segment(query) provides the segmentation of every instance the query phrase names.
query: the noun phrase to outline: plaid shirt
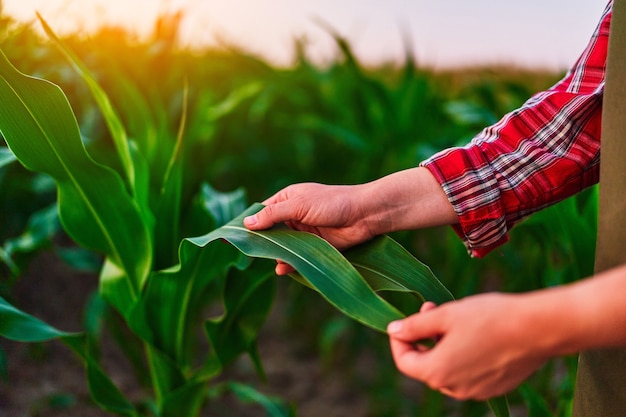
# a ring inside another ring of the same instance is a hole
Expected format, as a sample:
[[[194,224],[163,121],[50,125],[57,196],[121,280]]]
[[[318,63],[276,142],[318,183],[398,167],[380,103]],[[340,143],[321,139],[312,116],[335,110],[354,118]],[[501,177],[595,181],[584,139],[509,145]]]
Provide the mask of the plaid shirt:
[[[506,115],[496,124],[486,128],[464,147],[447,149],[422,162],[442,185],[459,218],[459,224],[453,226],[472,256],[481,257],[508,240],[508,232],[516,222],[533,213],[572,195],[598,182],[602,101],[609,30],[612,6],[610,1],[587,47],[566,76],[548,90],[535,94],[520,108]]]

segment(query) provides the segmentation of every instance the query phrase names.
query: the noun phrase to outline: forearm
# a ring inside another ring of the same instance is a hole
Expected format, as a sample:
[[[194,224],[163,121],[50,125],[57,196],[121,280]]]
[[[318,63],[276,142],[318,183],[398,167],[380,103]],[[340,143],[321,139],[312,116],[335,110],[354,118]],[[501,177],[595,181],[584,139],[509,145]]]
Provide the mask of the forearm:
[[[528,293],[520,296],[520,302],[524,311],[522,325],[527,326],[530,333],[528,342],[536,344],[550,356],[569,354],[586,350],[622,346],[626,346],[626,305],[622,295],[626,293],[626,264],[593,277],[569,285]]]
[[[466,146],[446,149],[421,163],[431,170],[446,192],[459,217],[459,223],[454,228],[472,256],[481,257],[507,241],[509,230],[522,219],[535,212],[575,194],[598,181],[602,100],[604,84],[604,75],[611,11],[610,4],[605,10],[588,46],[567,76],[552,88],[534,95],[522,106],[506,115],[497,123],[484,129]]]
[[[458,219],[452,206],[440,185],[427,168],[419,167],[397,172],[363,185],[360,193],[364,210],[363,216],[377,235],[402,230],[410,230],[457,223]]]

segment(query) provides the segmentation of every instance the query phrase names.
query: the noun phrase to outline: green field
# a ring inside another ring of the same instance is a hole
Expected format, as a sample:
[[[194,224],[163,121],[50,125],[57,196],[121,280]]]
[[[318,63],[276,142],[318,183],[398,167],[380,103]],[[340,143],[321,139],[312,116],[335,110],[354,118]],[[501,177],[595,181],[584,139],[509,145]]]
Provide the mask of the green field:
[[[165,15],[150,39],[137,39],[119,28],[104,28],[95,33],[63,36],[61,48],[42,33],[40,21],[28,26],[0,16],[0,49],[20,72],[58,84],[67,97],[80,129],[80,139],[96,166],[106,166],[136,193],[142,219],[152,216],[152,252],[145,262],[157,277],[177,263],[180,239],[204,234],[228,222],[248,206],[295,182],[310,181],[337,184],[361,183],[416,164],[440,149],[462,144],[540,90],[553,85],[563,74],[508,67],[472,68],[438,71],[424,67],[408,53],[402,65],[363,66],[344,39],[333,33],[339,53],[331,63],[323,66],[311,62],[303,45],[294,40],[297,58],[291,67],[278,67],[239,48],[181,50],[177,45],[177,18]],[[266,263],[227,272],[242,279],[230,285],[234,278],[206,285],[198,296],[238,308],[243,331],[218,340],[217,333],[230,331],[224,322],[205,327],[213,344],[223,343],[219,373],[207,364],[203,372],[217,375],[200,386],[203,415],[227,415],[233,395],[243,403],[256,402],[262,415],[301,415],[286,386],[269,384],[259,377],[241,376],[233,367],[242,355],[250,354],[258,368],[264,359],[252,346],[272,307],[281,313],[281,327],[273,330],[286,340],[299,340],[321,375],[331,369],[346,392],[358,399],[359,411],[371,416],[489,416],[485,403],[449,401],[429,389],[409,390],[391,363],[386,337],[339,313],[316,293],[268,275]],[[595,238],[596,188],[531,217],[512,230],[510,242],[483,259],[471,259],[450,228],[398,233],[393,238],[428,266],[456,298],[484,291],[520,292],[570,282],[592,273]],[[31,264],[52,257],[77,274],[102,275],[103,251],[93,248],[67,217],[59,222],[58,195],[54,175],[25,168],[0,141],[0,296],[21,309],[24,290],[17,291]],[[79,322],[94,345],[103,342],[101,327],[106,327],[131,363],[139,386],[149,386],[156,370],[172,377],[169,362],[149,353],[147,365],[135,356],[142,350],[134,341],[133,313],[122,306],[132,294],[112,285],[90,303],[84,300]],[[577,359],[572,357],[551,361],[508,397],[511,410],[535,416],[568,416]],[[165,405],[175,389],[157,382],[150,388],[127,394],[136,411],[119,411],[120,415],[172,415]],[[46,411],[70,415],[84,398],[65,390],[35,399],[24,415],[47,415]],[[0,391],[12,391],[12,345],[0,344]],[[185,365],[172,381],[187,377],[198,358],[198,351],[182,353],[171,347]],[[406,313],[416,311],[420,303],[405,294],[392,294],[388,299]],[[139,237],[120,256],[120,264],[128,264],[141,256]],[[45,342],[29,350],[34,365],[45,363]],[[164,335],[151,335],[153,344],[168,353],[168,341]],[[231,257],[233,265],[243,262],[233,254],[221,252],[214,256]],[[60,293],[46,296],[57,304],[63,304]],[[106,95],[107,112],[94,86]],[[171,291],[152,284],[146,292]],[[209,307],[198,301],[197,312],[204,314]],[[230,298],[229,294],[242,294],[249,290],[252,295]],[[3,410],[4,394],[0,393],[0,415]],[[37,291],[37,284],[29,284],[28,291]],[[81,64],[67,58],[68,50]],[[363,358],[369,376],[363,377]],[[98,384],[105,398],[110,392]]]

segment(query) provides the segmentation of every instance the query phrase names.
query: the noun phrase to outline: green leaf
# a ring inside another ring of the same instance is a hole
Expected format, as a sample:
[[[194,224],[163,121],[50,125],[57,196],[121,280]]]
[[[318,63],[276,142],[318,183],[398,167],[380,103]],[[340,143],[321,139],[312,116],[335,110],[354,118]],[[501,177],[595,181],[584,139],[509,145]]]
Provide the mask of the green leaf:
[[[234,111],[238,107],[240,103],[260,92],[262,88],[262,84],[258,82],[254,82],[249,84],[241,86],[236,89],[225,99],[221,102],[211,107],[207,110],[207,114],[210,121],[214,121],[223,117]]]
[[[128,135],[120,118],[109,97],[88,68],[72,50],[60,40],[41,16],[36,13],[46,33],[66,57],[86,83],[102,114],[109,130],[124,170],[124,174],[146,225],[150,231],[154,223],[153,215],[149,207],[149,168],[143,154],[137,148],[136,144],[128,139]]]
[[[156,158],[167,157],[170,152],[163,152],[170,147],[169,139],[171,135],[168,128],[168,112],[158,100],[148,98],[136,82],[132,81],[123,71],[114,66],[109,66],[107,70],[107,75],[116,82],[109,86],[109,96],[118,97],[116,103],[128,134],[137,144],[139,151],[146,159],[151,167],[158,165]]]
[[[53,236],[60,230],[60,226],[56,204],[53,204],[32,214],[28,221],[25,231],[17,237],[6,240],[3,247],[3,252],[0,257],[10,268],[15,275],[18,275],[20,271],[14,260],[15,254],[33,252],[51,243]]]
[[[495,416],[496,417],[509,417],[510,413],[509,408],[507,396],[502,396],[494,398],[488,400],[487,403],[489,407]]]
[[[134,408],[113,383],[104,373],[91,354],[84,335],[80,333],[70,333],[58,330],[37,318],[26,313],[14,307],[0,296],[0,336],[19,342],[43,342],[55,339],[60,339],[76,352],[85,362],[87,370],[87,376],[91,392],[94,399],[104,410],[115,412],[121,415],[132,417],[136,416]]]
[[[192,317],[207,304],[206,289],[223,275],[230,266],[235,264],[240,256],[234,248],[220,242],[201,251],[190,248],[181,248],[180,264],[175,267],[152,274],[145,289],[133,310],[129,323],[135,332],[182,367],[188,366],[191,361],[188,351],[189,347]]]
[[[399,291],[416,293],[424,301],[432,301],[439,304],[454,300],[453,294],[435,277],[430,268],[411,255],[405,248],[388,236],[379,236],[371,241],[348,250],[344,255],[356,268],[376,291]]]
[[[132,159],[128,140],[126,132],[110,100],[95,78],[82,62],[56,35],[51,28],[38,12],[37,16],[41,23],[45,32],[55,43],[86,82],[103,114],[105,120],[112,135],[113,140],[123,166],[130,185],[134,188],[135,182],[135,168]]]
[[[248,256],[271,259],[280,259],[290,264],[329,302],[345,314],[370,327],[384,332],[387,324],[404,316],[398,310],[376,294],[351,264],[330,244],[316,235],[295,231],[285,228],[278,228],[262,231],[250,231],[243,226],[243,218],[259,210],[263,205],[255,204],[231,222],[203,236],[185,239],[183,245],[193,244],[201,248],[218,239],[225,239]]]
[[[237,269],[232,270],[226,280],[223,291],[224,312],[219,317],[205,322],[205,329],[210,341],[214,358],[222,369],[233,361],[243,352],[247,352],[255,365],[257,372],[264,379],[265,375],[258,353],[256,342],[261,328],[265,321],[274,300],[275,282],[269,279],[273,274],[272,268],[257,262],[242,272]]]
[[[185,384],[185,378],[181,372],[180,368],[171,358],[152,346],[147,345],[147,355],[152,378],[152,382],[155,392],[157,403],[161,403],[164,397]]]
[[[250,403],[260,405],[265,411],[268,417],[292,417],[296,415],[293,409],[284,403],[282,399],[269,396],[248,385],[235,382],[227,382],[224,388],[228,391],[232,392],[240,400],[245,403]]]
[[[189,238],[182,242],[181,248],[190,243],[203,248],[218,239],[225,239],[248,256],[282,260],[290,264],[304,277],[306,281],[328,301],[346,315],[376,330],[385,332],[388,322],[404,316],[397,309],[378,296],[354,267],[366,272],[377,289],[384,290],[409,291],[417,293],[426,299],[441,302],[453,300],[451,293],[437,280],[429,269],[388,237],[383,237],[354,249],[352,253],[347,255],[355,262],[354,266],[326,241],[315,235],[278,227],[273,229],[262,231],[250,231],[243,226],[243,218],[260,210],[263,206],[257,203],[227,224],[201,237]],[[496,417],[507,417],[509,413],[507,397],[503,396],[487,401]]]
[[[74,337],[78,335],[77,333],[69,333],[60,331],[52,327],[40,320],[16,308],[8,303],[4,298],[0,297],[0,335],[11,340],[21,342],[42,342],[60,338]]]
[[[0,146],[0,170],[4,167],[17,160],[17,159],[13,153],[8,147]]]
[[[139,416],[134,407],[118,388],[97,364],[94,360],[87,359],[87,376],[91,395],[95,402],[104,410],[128,417],[137,417]]]
[[[206,182],[201,185],[200,201],[205,211],[209,213],[215,222],[215,227],[220,227],[230,221],[246,209],[246,193],[243,188],[239,188],[231,192],[224,193],[216,190]]]
[[[206,382],[202,381],[201,382],[191,381],[170,393],[164,398],[161,404],[161,417],[198,416],[206,396],[207,386]]]
[[[29,169],[49,174],[56,182],[58,189],[59,214],[63,225],[70,236],[83,246],[105,253],[127,275],[126,290],[128,298],[134,299],[138,291],[144,284],[151,266],[151,244],[150,237],[136,203],[127,192],[119,175],[109,168],[98,164],[88,155],[82,142],[75,117],[65,96],[58,86],[43,80],[26,76],[15,69],[6,58],[4,54],[0,52],[0,131],[20,162]]]
[[[176,262],[177,245],[181,238],[180,234],[181,210],[185,164],[183,156],[184,132],[187,115],[188,93],[188,86],[185,82],[183,98],[182,114],[175,146],[167,166],[161,185],[156,214],[157,221],[155,231],[155,268],[160,269],[171,266]]]
[[[102,258],[92,251],[79,247],[73,246],[71,247],[58,247],[55,251],[59,258],[69,265],[73,270],[78,271],[88,272],[96,274],[100,271],[102,264]]]
[[[551,410],[545,397],[532,387],[528,382],[524,382],[519,386],[518,390],[524,399],[525,404],[528,410],[528,413],[534,417],[549,417],[555,415]]]
[[[98,292],[94,291],[89,297],[83,313],[83,323],[86,335],[93,341],[99,341],[101,338],[106,318],[109,313],[109,306],[102,298]]]

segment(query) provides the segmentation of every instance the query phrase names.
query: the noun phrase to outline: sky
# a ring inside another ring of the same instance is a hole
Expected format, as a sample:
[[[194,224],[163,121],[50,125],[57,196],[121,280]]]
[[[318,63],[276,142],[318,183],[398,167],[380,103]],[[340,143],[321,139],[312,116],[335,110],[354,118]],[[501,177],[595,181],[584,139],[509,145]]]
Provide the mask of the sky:
[[[293,56],[295,38],[306,38],[308,56],[320,63],[337,57],[336,45],[321,21],[349,40],[356,56],[364,62],[374,64],[390,60],[401,62],[408,39],[418,62],[426,66],[441,68],[469,65],[513,65],[525,67],[564,70],[571,66],[586,45],[606,5],[607,0],[283,0],[0,0],[4,13],[23,21],[33,21],[38,10],[56,32],[87,30],[103,23],[118,24],[142,34],[149,33],[156,18],[161,13],[182,10],[184,14],[181,38],[185,45],[216,45],[222,38],[279,65],[289,65]]]

